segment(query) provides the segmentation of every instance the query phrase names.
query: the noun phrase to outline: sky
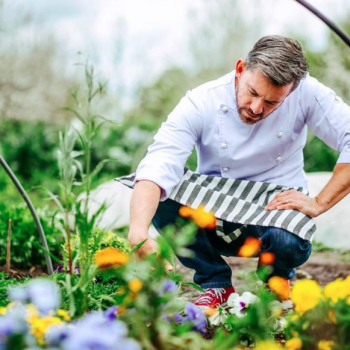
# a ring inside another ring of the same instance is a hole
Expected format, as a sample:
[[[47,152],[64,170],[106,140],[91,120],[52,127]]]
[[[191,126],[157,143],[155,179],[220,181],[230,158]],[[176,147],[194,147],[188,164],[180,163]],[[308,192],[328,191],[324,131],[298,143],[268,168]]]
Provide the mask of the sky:
[[[113,86],[118,87],[118,79],[124,81],[123,86],[134,86],[141,81],[152,82],[163,70],[171,65],[188,66],[189,54],[188,32],[194,28],[188,12],[196,11],[198,16],[204,16],[210,7],[208,3],[222,0],[64,0],[4,0],[5,6],[15,13],[18,9],[24,13],[29,13],[32,18],[30,29],[26,28],[23,35],[51,33],[61,41],[72,65],[83,57],[94,63],[101,72],[111,80]],[[241,5],[240,10],[243,18],[253,22],[256,15],[268,17],[261,34],[292,34],[307,36],[315,49],[321,49],[325,44],[325,39],[328,29],[322,22],[293,0],[231,0]],[[345,0],[310,0],[308,1],[336,22],[344,12]],[[256,3],[263,4],[258,15],[255,10]]]

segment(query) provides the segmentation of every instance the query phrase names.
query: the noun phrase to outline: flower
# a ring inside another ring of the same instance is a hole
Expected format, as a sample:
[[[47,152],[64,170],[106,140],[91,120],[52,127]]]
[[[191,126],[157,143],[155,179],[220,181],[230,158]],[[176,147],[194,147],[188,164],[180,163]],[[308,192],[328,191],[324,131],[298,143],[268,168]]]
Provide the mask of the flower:
[[[216,309],[211,308],[203,311],[208,318],[208,322],[209,320],[210,325],[214,326],[218,326],[224,323],[226,320],[228,316],[227,312],[226,311],[223,307],[220,306]]]
[[[211,213],[204,210],[204,206],[200,206],[196,209],[192,209],[192,208],[186,206],[182,206],[179,210],[180,217],[181,216],[187,218],[192,218],[195,223],[201,228],[214,229],[216,226],[216,220],[215,216]]]
[[[202,333],[205,333],[207,324],[206,317],[205,315],[198,307],[191,303],[187,303],[185,307],[185,315],[182,319],[182,324],[192,323],[193,325],[192,330]]]
[[[63,324],[61,319],[57,317],[48,316],[46,317],[42,317],[36,318],[31,320],[30,331],[30,333],[34,335],[40,345],[44,345],[44,336],[45,334],[51,326],[59,324]]]
[[[302,342],[300,338],[292,338],[285,342],[285,348],[288,350],[298,350],[302,349]]]
[[[334,324],[338,323],[337,322],[334,311],[333,309],[330,309],[328,315],[330,321]]]
[[[104,312],[104,316],[109,320],[114,320],[116,319],[119,312],[119,310],[118,306],[115,305],[111,307]]]
[[[323,293],[325,297],[329,298],[332,302],[336,303],[339,299],[344,299],[348,296],[350,295],[350,283],[346,281],[349,279],[344,280],[340,278],[337,278],[337,279],[327,284],[324,288]]]
[[[37,278],[30,281],[23,286],[20,287],[18,286],[11,288],[9,292],[9,296],[12,301],[25,302],[32,303],[39,312],[46,315],[50,313],[49,312],[57,310],[60,304],[60,294],[59,289],[56,283],[50,280],[42,278]]]
[[[160,296],[162,296],[166,293],[172,293],[178,290],[176,283],[168,279],[164,279],[166,280],[163,280],[162,285],[158,292],[159,297]]]
[[[289,300],[290,296],[290,285],[288,280],[279,276],[272,276],[268,281],[268,285],[271,290],[277,295],[279,299],[284,300]]]
[[[56,316],[60,316],[64,321],[69,322],[71,319],[67,311],[60,309],[58,309],[56,314],[58,315]]]
[[[265,265],[272,265],[274,263],[275,259],[275,255],[273,253],[269,252],[261,252],[259,258],[259,263]]]
[[[125,265],[129,260],[128,256],[120,250],[113,247],[109,247],[101,250],[98,250],[95,254],[94,261],[97,266],[102,269]]]
[[[280,345],[274,342],[265,340],[265,341],[258,342],[255,347],[254,350],[280,350],[283,348]]]
[[[93,349],[116,350],[141,350],[141,348],[137,342],[131,339],[127,338],[127,328],[125,324],[118,320],[113,320],[106,318],[102,312],[91,312],[75,323],[75,327],[70,329],[64,336],[65,337],[62,341],[61,346],[64,350],[89,350]]]
[[[334,341],[325,340],[321,340],[320,342],[319,340],[318,346],[318,350],[331,350],[334,344]]]
[[[228,311],[232,314],[236,314],[235,315],[240,318],[245,316],[246,314],[245,312],[249,305],[255,303],[260,300],[258,297],[253,294],[249,292],[244,292],[240,297],[238,293],[232,293],[229,297],[227,301],[227,305],[232,308]]]
[[[238,252],[238,256],[243,257],[252,257],[257,255],[259,251],[261,243],[259,239],[251,237],[248,237],[245,241],[243,246],[240,248]]]
[[[295,305],[295,310],[302,314],[309,310],[313,309],[319,302],[321,298],[322,294],[321,293],[321,289],[317,282],[313,280],[302,280],[297,282],[293,287],[291,296],[292,300]]]
[[[142,289],[143,285],[143,284],[139,279],[135,279],[131,281],[128,284],[129,288],[133,293],[137,293]]]

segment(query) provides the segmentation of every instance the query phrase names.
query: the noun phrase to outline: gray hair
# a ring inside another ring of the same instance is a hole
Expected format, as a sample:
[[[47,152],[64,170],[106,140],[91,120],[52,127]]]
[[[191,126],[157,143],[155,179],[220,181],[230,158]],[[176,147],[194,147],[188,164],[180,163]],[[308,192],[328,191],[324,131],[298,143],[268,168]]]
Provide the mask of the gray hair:
[[[280,36],[275,35],[271,36],[266,36],[260,39],[249,53],[246,59],[246,68],[250,70],[257,70],[261,72],[276,86],[284,86],[293,82],[293,90],[296,89],[300,82],[306,75],[308,71],[308,62],[304,55],[300,44],[296,40]]]

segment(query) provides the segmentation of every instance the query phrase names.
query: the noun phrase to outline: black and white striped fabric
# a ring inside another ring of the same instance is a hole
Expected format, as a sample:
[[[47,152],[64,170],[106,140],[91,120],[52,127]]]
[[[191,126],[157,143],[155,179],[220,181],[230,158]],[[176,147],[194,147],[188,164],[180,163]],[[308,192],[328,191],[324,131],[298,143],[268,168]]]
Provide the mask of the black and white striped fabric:
[[[265,211],[264,207],[273,199],[276,194],[292,189],[299,191],[307,195],[308,191],[302,187],[296,188],[285,187],[275,184],[252,181],[238,180],[208,175],[197,174],[186,168],[182,179],[170,195],[169,198],[179,203],[197,210],[200,205],[204,206],[205,211],[212,212],[217,219],[216,233],[228,243],[239,237],[243,229],[248,225],[255,225],[282,228],[297,235],[306,240],[311,241],[313,237],[316,227],[314,220],[310,217],[296,210],[280,210]],[[243,224],[241,228],[230,233],[223,233],[223,221],[226,221]],[[127,186],[133,188],[134,184],[135,174],[115,179]]]

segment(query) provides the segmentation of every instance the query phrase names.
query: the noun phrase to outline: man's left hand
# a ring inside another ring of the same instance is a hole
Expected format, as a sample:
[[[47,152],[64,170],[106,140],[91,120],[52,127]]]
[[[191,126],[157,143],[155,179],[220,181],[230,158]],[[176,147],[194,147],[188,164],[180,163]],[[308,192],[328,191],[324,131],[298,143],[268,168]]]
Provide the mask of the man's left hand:
[[[297,210],[311,217],[317,217],[322,211],[319,203],[318,202],[317,197],[311,198],[300,192],[295,190],[290,190],[277,194],[274,198],[264,209],[268,211],[273,210],[283,210],[292,209]]]

